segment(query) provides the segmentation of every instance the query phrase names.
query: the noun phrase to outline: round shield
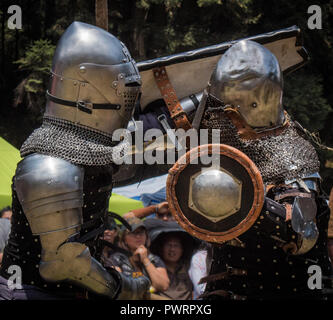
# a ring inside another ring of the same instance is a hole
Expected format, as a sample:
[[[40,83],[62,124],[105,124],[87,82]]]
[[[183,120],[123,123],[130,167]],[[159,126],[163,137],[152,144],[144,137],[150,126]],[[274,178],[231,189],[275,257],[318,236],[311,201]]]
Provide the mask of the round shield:
[[[206,241],[219,243],[233,239],[245,232],[252,226],[260,214],[264,201],[264,186],[260,172],[254,163],[242,152],[230,146],[221,144],[211,144],[200,146],[192,149],[179,159],[169,171],[167,182],[167,199],[171,212],[182,228],[195,237]]]

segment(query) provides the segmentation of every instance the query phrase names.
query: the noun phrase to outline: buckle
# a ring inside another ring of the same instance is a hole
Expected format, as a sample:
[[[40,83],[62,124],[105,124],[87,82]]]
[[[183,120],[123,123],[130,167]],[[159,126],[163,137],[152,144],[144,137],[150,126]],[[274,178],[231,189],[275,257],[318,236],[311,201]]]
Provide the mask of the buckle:
[[[93,107],[93,103],[89,102],[81,101],[77,101],[77,103],[76,103],[79,110],[80,110],[87,113],[92,114]]]

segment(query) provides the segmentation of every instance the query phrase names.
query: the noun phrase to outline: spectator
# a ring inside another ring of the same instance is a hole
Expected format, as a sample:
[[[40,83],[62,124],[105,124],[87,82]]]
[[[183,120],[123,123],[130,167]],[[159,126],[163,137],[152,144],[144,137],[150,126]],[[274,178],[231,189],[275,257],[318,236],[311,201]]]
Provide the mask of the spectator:
[[[193,288],[192,283],[188,275],[188,269],[191,255],[195,246],[195,240],[188,234],[174,221],[163,221],[156,219],[148,219],[144,222],[151,236],[151,244],[150,248],[152,252],[160,256],[165,264],[167,269],[170,284],[168,289],[157,293],[160,296],[175,300],[188,300],[192,299],[192,292]]]
[[[169,281],[165,266],[162,260],[157,256],[149,252],[147,248],[148,240],[148,236],[147,231],[142,221],[136,217],[130,217],[126,219],[132,229],[131,233],[123,228],[122,232],[120,236],[119,245],[122,249],[128,250],[128,254],[121,252],[114,252],[110,257],[114,267],[118,267],[120,271],[128,275],[135,277],[143,274],[150,279],[154,291],[164,291],[168,289]]]
[[[8,206],[4,208],[0,211],[0,218],[7,219],[10,221],[11,221],[12,214],[12,210],[10,206]]]
[[[0,218],[0,267],[1,265],[3,255],[3,251],[7,243],[9,236],[11,228],[11,224],[9,220],[9,219],[4,218]]]
[[[112,245],[118,242],[118,230],[117,228],[114,228],[110,229],[106,229],[103,234],[101,238],[103,246],[101,258],[101,261],[104,266],[113,267],[113,264],[111,260],[111,256],[114,252],[113,247]],[[107,243],[112,244],[108,246]],[[116,269],[119,271],[117,267]]]
[[[211,256],[210,252],[211,244],[204,242],[202,242],[199,248],[192,257],[191,260],[190,267],[188,273],[193,285],[193,299],[195,300],[200,299],[200,297],[204,292],[207,283],[200,283],[200,280],[208,275],[207,269],[209,269],[210,261],[210,256]]]

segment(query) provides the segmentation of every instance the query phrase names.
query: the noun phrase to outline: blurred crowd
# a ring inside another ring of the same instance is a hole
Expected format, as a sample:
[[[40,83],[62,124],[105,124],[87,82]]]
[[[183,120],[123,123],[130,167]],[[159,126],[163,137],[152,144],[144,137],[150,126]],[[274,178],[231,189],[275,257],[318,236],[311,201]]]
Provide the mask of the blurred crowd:
[[[203,292],[205,284],[199,284],[201,278],[206,276],[207,264],[209,264],[209,245],[195,239],[181,228],[170,213],[168,203],[164,202],[131,211],[122,216],[131,227],[131,231],[124,226],[115,226],[111,229],[105,230],[103,240],[113,245],[111,246],[106,245],[103,250],[102,263],[107,267],[113,267],[129,276],[136,277],[143,274],[150,278],[151,282],[150,294],[153,299],[170,300],[188,300],[197,299]]]

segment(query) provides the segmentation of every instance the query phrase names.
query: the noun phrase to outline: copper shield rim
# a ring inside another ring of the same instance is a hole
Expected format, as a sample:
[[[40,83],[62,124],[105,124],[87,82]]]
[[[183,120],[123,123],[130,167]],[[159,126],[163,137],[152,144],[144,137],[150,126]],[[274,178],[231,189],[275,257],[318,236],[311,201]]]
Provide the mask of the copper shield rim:
[[[169,171],[169,174],[167,178],[167,187],[166,192],[170,210],[173,215],[182,228],[192,235],[202,240],[219,243],[230,240],[242,234],[252,226],[260,214],[264,203],[264,186],[260,172],[254,163],[244,153],[237,149],[230,146],[221,144],[217,145],[210,144],[208,145],[202,145],[192,149],[180,158]],[[198,227],[190,222],[185,216],[179,205],[176,195],[175,188],[180,174],[189,164],[192,157],[193,160],[193,154],[199,157],[206,154],[212,154],[212,148],[214,147],[219,150],[219,154],[230,157],[242,165],[248,173],[254,186],[254,199],[250,210],[245,219],[244,219],[236,226],[224,232],[212,232]],[[185,156],[186,160],[183,164],[179,163]]]

